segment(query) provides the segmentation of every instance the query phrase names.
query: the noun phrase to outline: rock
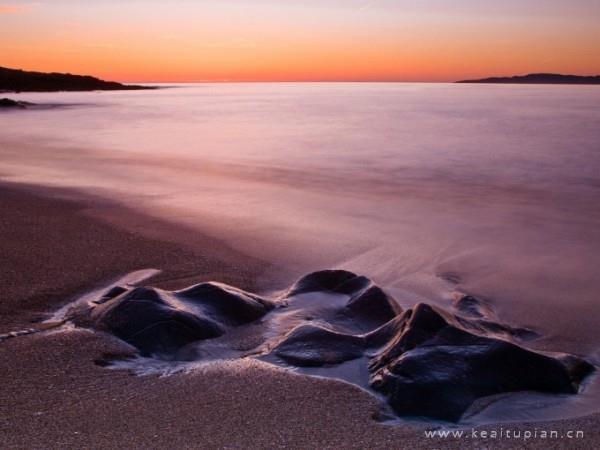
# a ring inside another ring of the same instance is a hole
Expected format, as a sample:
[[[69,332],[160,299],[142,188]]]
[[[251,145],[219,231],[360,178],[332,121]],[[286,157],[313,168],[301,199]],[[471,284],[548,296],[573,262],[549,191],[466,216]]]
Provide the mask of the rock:
[[[393,298],[389,296],[369,279],[344,270],[326,270],[312,273],[298,280],[286,293],[286,298],[292,297],[312,292],[329,293],[344,295],[349,297],[344,309],[338,312],[339,316],[344,316],[353,320],[360,330],[373,330],[392,319],[402,312],[401,308]]]
[[[303,277],[296,282],[288,291],[286,296],[290,297],[309,292],[331,292],[343,294],[349,294],[363,288],[371,281],[366,278],[358,276],[351,272],[343,270],[324,270],[322,271],[314,272]]]
[[[294,284],[283,297],[272,300],[219,283],[202,283],[183,290],[171,292],[153,288],[114,286],[94,301],[74,306],[71,318],[79,325],[107,331],[136,347],[142,355],[167,358],[242,357],[251,353],[272,362],[301,367],[321,367],[320,375],[327,376],[327,368],[351,361],[358,365],[351,370],[369,373],[369,386],[383,395],[399,416],[418,416],[457,423],[472,403],[483,397],[519,391],[533,391],[554,394],[576,394],[581,382],[595,367],[575,355],[543,354],[523,347],[520,341],[537,336],[533,331],[508,325],[498,320],[490,303],[469,295],[459,294],[450,310],[422,303],[403,311],[395,300],[369,279],[344,270],[329,270],[309,274]],[[214,338],[220,340],[182,349],[189,344]],[[340,371],[333,370],[331,375],[339,379]]]
[[[407,351],[411,350],[431,338],[435,336],[437,332],[447,326],[447,320],[429,305],[421,303],[411,310],[407,310],[403,316],[401,322],[396,325],[397,332],[391,339],[386,346],[372,361],[370,365],[372,371],[376,371],[385,366]]]
[[[490,310],[489,306],[476,297],[469,295],[458,295],[453,304],[456,309],[460,312],[467,316],[481,318],[489,314]]]
[[[180,299],[196,305],[201,305],[205,314],[222,323],[233,326],[244,324],[258,319],[270,310],[274,308],[274,303],[270,301],[260,297],[220,283],[202,283],[177,292],[176,291],[175,296]]]
[[[306,325],[301,325],[292,330],[274,349],[273,353],[288,363],[301,367],[334,365],[364,356],[364,341],[361,337],[340,333],[320,326]]]
[[[114,298],[122,294],[127,291],[127,288],[120,286],[117,285],[109,289],[103,296],[98,299],[94,301],[94,303],[99,304],[105,303],[105,302]]]
[[[24,109],[27,105],[31,105],[29,103],[20,101],[16,101],[8,98],[3,98],[1,99],[0,100],[0,108],[19,108]]]
[[[142,355],[171,354],[189,343],[221,336],[230,327],[248,323],[261,317],[273,307],[272,303],[257,296],[235,289],[212,283],[204,283],[179,292],[168,292],[156,289],[139,287],[123,291],[124,287],[113,287],[97,302],[90,312],[90,320],[93,327],[105,330],[136,347]]]
[[[113,299],[98,305],[92,313],[92,319],[95,327],[109,332],[137,348],[142,355],[164,354],[173,353],[186,344],[199,340],[220,336],[225,331],[218,323],[184,308],[179,308],[169,299],[167,294],[154,289],[140,287],[131,290]]]
[[[386,395],[391,406],[399,415],[418,416],[456,422],[474,401],[485,396],[518,391],[534,391],[559,394],[575,394],[583,378],[594,369],[590,364],[574,356],[556,358],[531,351],[507,341],[476,335],[462,328],[451,316],[425,304],[415,306],[413,313],[404,315],[403,328],[371,362],[371,386]]]
[[[459,314],[454,317],[463,327],[488,336],[513,338],[521,340],[531,340],[540,337],[535,331],[526,328],[518,327],[513,327],[499,321],[490,305],[484,301],[471,295],[466,295],[458,294],[457,298],[454,300],[453,305]]]
[[[388,296],[380,287],[370,283],[366,288],[352,295],[346,306],[352,312],[363,320],[373,324],[376,327],[383,325],[393,319],[403,312],[401,308],[392,297]]]

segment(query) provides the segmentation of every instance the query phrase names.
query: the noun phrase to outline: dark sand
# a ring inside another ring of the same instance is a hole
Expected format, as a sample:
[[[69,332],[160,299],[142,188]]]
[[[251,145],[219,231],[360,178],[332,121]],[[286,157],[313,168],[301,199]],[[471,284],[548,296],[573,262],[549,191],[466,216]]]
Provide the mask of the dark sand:
[[[127,353],[131,350],[110,336],[81,330],[32,334],[0,341],[0,448],[409,448],[520,448],[526,446],[541,448],[597,448],[600,444],[600,416],[550,423],[503,425],[505,429],[583,430],[584,440],[463,439],[426,439],[420,425],[384,425],[372,419],[379,411],[378,402],[369,394],[349,384],[297,375],[259,363],[223,363],[188,374],[138,377],[124,370],[109,370],[93,363],[106,354]],[[113,204],[63,191],[40,190],[6,185],[0,187],[0,261],[0,334],[31,327],[78,294],[133,270],[148,268],[163,269],[151,284],[173,289],[208,279],[229,283],[245,289],[260,290],[258,283],[269,265],[239,253],[210,238],[126,211]],[[485,430],[500,428],[486,425]],[[110,224],[98,216],[110,218]]]

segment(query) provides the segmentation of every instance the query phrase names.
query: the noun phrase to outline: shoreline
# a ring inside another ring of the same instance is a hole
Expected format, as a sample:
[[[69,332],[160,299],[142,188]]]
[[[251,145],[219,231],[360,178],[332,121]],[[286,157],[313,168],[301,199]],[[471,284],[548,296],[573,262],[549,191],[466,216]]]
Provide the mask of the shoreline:
[[[104,334],[77,330],[65,333],[32,334],[0,342],[0,355],[6,363],[0,369],[4,387],[0,396],[0,435],[4,444],[10,448],[73,446],[113,447],[116,443],[130,447],[271,447],[422,448],[437,446],[463,447],[488,445],[512,447],[516,441],[437,439],[425,439],[422,424],[385,425],[374,420],[380,407],[372,396],[346,383],[302,376],[256,363],[219,363],[193,373],[161,378],[156,376],[136,377],[123,370],[109,370],[93,363],[107,354],[128,354],[132,350],[119,341]],[[100,283],[134,270],[153,268],[164,270],[150,281],[169,290],[211,279],[254,291],[261,286],[259,281],[270,265],[235,251],[213,238],[129,211],[111,202],[68,190],[0,183],[0,206],[3,212],[0,231],[4,244],[0,250],[7,270],[2,272],[3,299],[0,303],[0,334],[21,329],[44,318],[70,299]],[[500,424],[501,428],[584,430],[586,438],[568,443],[588,447],[600,442],[599,414],[583,418],[532,424]],[[533,440],[519,444],[542,448],[561,448],[561,441]]]
[[[268,264],[234,250],[217,240],[197,232],[134,212],[110,200],[69,189],[40,187],[26,184],[0,182],[0,209],[11,212],[11,218],[5,216],[0,225],[0,236],[4,236],[3,259],[12,270],[3,273],[3,285],[11,301],[0,304],[1,326],[11,314],[10,309],[17,306],[30,312],[29,320],[67,302],[71,298],[87,291],[97,285],[119,277],[131,271],[156,267],[162,272],[154,277],[152,282],[162,287],[173,288],[208,279],[238,285],[246,289],[257,289],[256,280],[267,268]]]

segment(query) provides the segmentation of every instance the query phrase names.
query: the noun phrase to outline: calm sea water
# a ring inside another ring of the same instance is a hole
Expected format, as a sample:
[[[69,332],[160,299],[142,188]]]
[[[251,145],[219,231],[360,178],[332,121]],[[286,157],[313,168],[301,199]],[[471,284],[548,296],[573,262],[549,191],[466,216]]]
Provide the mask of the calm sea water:
[[[373,278],[408,306],[421,300],[446,304],[456,289],[485,297],[494,303],[503,319],[534,328],[546,336],[536,346],[598,357],[600,316],[600,90],[597,86],[514,86],[423,84],[365,84],[217,84],[181,85],[155,91],[25,94],[13,96],[31,102],[63,104],[53,109],[1,112],[0,117],[0,174],[5,179],[79,188],[114,198],[130,206],[195,227],[226,241],[230,245],[274,263],[283,283],[305,272],[328,267],[345,267]]]

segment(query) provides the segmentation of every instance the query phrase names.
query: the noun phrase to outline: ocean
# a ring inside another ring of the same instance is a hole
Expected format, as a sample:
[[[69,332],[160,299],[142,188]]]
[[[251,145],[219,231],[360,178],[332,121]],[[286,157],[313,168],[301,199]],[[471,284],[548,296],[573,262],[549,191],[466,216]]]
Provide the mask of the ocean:
[[[504,320],[537,330],[543,337],[533,344],[537,348],[572,352],[598,359],[600,316],[600,89],[595,86],[542,86],[381,83],[224,83],[172,85],[153,91],[62,93],[22,93],[10,97],[53,107],[0,112],[0,175],[5,180],[74,188],[112,199],[134,209],[188,226],[220,239],[230,246],[272,263],[272,274],[265,278],[264,290],[274,290],[305,273],[324,268],[345,268],[372,278],[406,307],[420,301],[447,305],[456,291],[474,294],[491,302]]]

